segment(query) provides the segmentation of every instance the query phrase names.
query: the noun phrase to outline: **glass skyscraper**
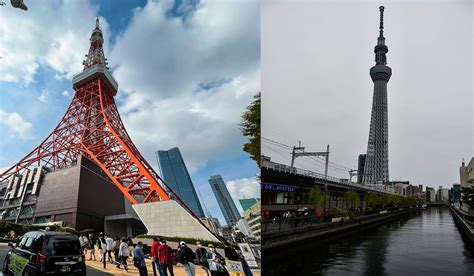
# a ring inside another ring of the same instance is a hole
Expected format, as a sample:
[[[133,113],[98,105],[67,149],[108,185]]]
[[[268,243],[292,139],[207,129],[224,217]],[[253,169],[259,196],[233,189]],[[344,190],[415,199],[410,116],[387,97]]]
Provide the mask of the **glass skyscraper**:
[[[156,154],[162,178],[164,179],[166,183],[178,196],[198,217],[203,218],[205,217],[202,207],[200,203],[195,189],[186,167],[184,161],[178,148],[176,147],[169,150],[158,150]]]
[[[209,182],[222,212],[226,221],[227,225],[234,225],[241,217],[234,202],[231,197],[229,192],[225,185],[224,181],[220,175],[214,175],[209,178]]]

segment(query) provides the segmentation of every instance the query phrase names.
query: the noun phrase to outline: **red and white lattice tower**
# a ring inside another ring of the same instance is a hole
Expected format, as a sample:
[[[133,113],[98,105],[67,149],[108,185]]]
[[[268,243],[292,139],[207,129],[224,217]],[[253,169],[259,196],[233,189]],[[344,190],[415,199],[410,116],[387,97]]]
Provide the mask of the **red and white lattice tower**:
[[[103,34],[99,27],[99,20],[96,18],[96,25],[92,32],[89,51],[83,64],[83,71],[73,77],[73,87],[75,94],[64,116],[56,127],[43,142],[17,163],[0,175],[0,183],[33,167],[47,167],[55,169],[68,167],[76,163],[79,155],[83,155],[94,161],[103,170],[116,186],[132,204],[161,201],[175,200],[190,213],[194,216],[193,212],[180,200],[145,160],[131,140],[122,122],[114,100],[118,88],[118,84],[109,72],[103,49]]]

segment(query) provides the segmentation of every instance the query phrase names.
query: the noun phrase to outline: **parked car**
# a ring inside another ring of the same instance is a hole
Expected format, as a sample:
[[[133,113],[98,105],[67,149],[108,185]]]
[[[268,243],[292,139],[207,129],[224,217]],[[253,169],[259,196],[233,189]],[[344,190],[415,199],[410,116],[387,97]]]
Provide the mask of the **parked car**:
[[[73,234],[62,232],[57,232],[33,231],[25,234],[17,245],[10,244],[11,248],[7,254],[3,266],[3,272],[7,274],[12,273],[15,275],[45,275],[49,274],[58,275],[64,274],[71,275],[86,275],[85,257],[81,249],[78,237]]]

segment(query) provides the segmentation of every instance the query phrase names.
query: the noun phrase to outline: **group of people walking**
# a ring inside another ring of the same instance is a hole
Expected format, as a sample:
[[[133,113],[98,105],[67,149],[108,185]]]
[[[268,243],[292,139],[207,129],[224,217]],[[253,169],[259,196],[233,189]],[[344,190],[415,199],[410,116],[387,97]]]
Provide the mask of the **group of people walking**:
[[[110,263],[115,264],[119,268],[123,265],[125,270],[128,270],[127,259],[128,261],[129,256],[133,254],[133,244],[131,239],[124,237],[120,239],[117,236],[113,238],[109,235],[105,235],[101,232],[98,238],[91,234],[87,235],[83,233],[79,238],[80,244],[83,252],[86,257],[88,252],[90,254],[89,259],[96,261],[95,250],[96,245],[99,251],[99,261],[102,262],[108,261]]]
[[[212,243],[207,246],[209,251],[199,242],[197,242],[197,248],[194,253],[183,240],[179,243],[176,255],[172,249],[165,240],[155,237],[153,241],[150,254],[143,253],[143,243],[139,241],[134,248],[131,238],[122,237],[121,239],[100,233],[97,238],[92,234],[87,235],[83,234],[79,237],[80,244],[85,257],[89,253],[89,260],[96,260],[95,251],[96,245],[99,251],[99,261],[115,264],[118,269],[122,266],[125,271],[129,271],[127,262],[131,256],[134,265],[139,270],[140,276],[148,275],[147,265],[144,259],[151,258],[156,269],[160,276],[174,276],[173,267],[176,261],[183,265],[185,271],[188,276],[195,276],[196,264],[202,267],[208,276],[228,276],[229,274],[225,267],[225,258],[218,252]],[[226,242],[224,252],[228,260],[241,262],[245,272],[245,276],[252,276],[252,273],[244,259]]]

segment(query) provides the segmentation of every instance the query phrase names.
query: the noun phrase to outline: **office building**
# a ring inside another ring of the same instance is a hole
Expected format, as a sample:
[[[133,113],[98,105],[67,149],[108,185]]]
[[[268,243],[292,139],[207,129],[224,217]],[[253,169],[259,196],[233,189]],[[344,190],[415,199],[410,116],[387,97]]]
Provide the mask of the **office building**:
[[[166,183],[177,195],[194,213],[198,218],[204,218],[205,216],[201,205],[194,186],[188,172],[181,154],[179,148],[175,147],[168,150],[160,150],[156,152],[157,159],[162,177]]]
[[[240,219],[240,215],[234,202],[221,176],[219,175],[214,175],[209,178],[209,182],[210,184],[219,206],[224,216],[226,222],[228,226],[232,226]]]

